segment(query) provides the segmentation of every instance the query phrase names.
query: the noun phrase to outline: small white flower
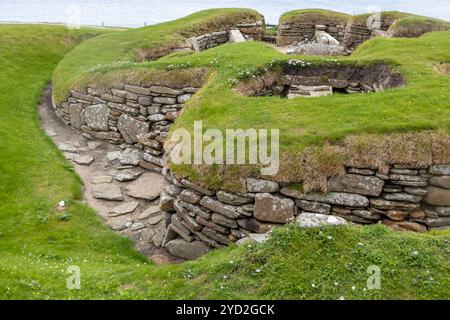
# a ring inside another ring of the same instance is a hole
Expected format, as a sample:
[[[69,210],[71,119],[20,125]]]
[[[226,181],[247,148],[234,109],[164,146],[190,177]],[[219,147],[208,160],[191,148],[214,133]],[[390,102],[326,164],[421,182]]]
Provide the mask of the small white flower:
[[[353,285],[351,289],[353,290],[356,290],[356,287],[354,286]]]

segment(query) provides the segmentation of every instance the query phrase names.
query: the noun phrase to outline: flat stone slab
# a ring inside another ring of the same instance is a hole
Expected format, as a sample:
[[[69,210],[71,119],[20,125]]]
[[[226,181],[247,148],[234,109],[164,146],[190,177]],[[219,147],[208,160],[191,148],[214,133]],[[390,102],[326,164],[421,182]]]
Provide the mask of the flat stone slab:
[[[127,214],[131,213],[135,211],[139,205],[139,202],[135,201],[131,201],[133,202],[127,202],[120,205],[115,208],[109,212],[109,215],[115,217],[113,216],[118,216]]]
[[[95,176],[90,178],[90,180],[89,180],[91,184],[97,184],[112,183],[113,179],[113,177],[112,176],[104,175],[98,175],[100,176]]]
[[[346,220],[342,218],[330,215],[317,214],[313,213],[301,213],[297,218],[297,223],[300,228],[316,228],[326,226],[344,226],[348,224]]]
[[[58,149],[63,152],[72,153],[79,153],[80,151],[75,147],[71,145],[65,143],[62,143],[58,144]]]
[[[138,218],[138,220],[143,220],[148,218],[156,214],[161,212],[161,209],[158,207],[160,206],[151,206],[143,211]]]
[[[119,163],[122,165],[127,165],[136,166],[139,164],[140,158],[140,153],[137,149],[128,148],[122,152],[118,157]]]
[[[108,160],[108,161],[112,162],[119,159],[119,158],[121,154],[121,152],[119,151],[110,151],[112,152],[108,152],[106,156]]]
[[[138,179],[131,183],[126,187],[126,194],[134,198],[146,200],[151,201],[159,198],[164,179],[161,175],[154,173],[146,173],[141,175]]]
[[[93,185],[92,192],[94,198],[99,199],[113,201],[123,201],[124,199],[123,195],[119,187],[111,183],[105,183],[101,184],[97,184]]]
[[[74,162],[80,165],[87,166],[91,165],[94,162],[95,158],[89,155],[77,155],[72,158],[72,159]]]
[[[127,169],[120,172],[115,176],[115,180],[119,181],[120,182],[127,182],[136,180],[138,177],[142,175],[142,172],[130,170]]]

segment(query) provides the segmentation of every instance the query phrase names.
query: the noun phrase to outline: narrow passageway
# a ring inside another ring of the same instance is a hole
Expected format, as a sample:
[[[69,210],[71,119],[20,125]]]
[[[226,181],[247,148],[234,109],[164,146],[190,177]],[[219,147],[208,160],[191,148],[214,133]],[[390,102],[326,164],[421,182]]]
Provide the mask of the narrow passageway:
[[[166,249],[157,247],[154,243],[162,243],[166,227],[167,220],[166,214],[159,209],[159,197],[163,179],[160,174],[147,171],[137,165],[140,159],[139,150],[120,145],[115,145],[105,142],[88,140],[76,130],[64,125],[54,112],[51,103],[51,86],[45,90],[39,112],[42,126],[46,133],[53,141],[73,165],[76,172],[84,183],[84,199],[90,207],[94,208],[106,224],[113,230],[130,239],[134,242],[136,249],[158,264],[165,264],[183,261],[170,255]]]

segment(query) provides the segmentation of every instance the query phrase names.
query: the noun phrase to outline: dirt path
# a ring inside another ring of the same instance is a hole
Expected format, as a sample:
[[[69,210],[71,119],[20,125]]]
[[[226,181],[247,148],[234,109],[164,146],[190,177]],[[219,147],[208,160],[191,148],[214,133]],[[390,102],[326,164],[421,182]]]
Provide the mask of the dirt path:
[[[81,133],[64,124],[54,113],[51,102],[51,91],[49,87],[45,92],[39,110],[42,126],[47,134],[73,164],[84,185],[84,197],[88,205],[95,209],[109,227],[113,230],[130,239],[134,242],[136,249],[158,264],[163,264],[181,262],[181,260],[170,255],[167,250],[156,246],[152,241],[161,242],[165,228],[165,215],[158,209],[159,195],[163,180],[158,174],[150,172],[137,166],[136,157],[136,150],[129,149],[125,146],[114,145],[104,142],[87,140]],[[137,194],[142,192],[142,185],[146,186],[144,194]],[[124,182],[119,182],[116,178],[120,180],[131,180]],[[116,157],[120,157],[122,165]],[[138,190],[133,190],[134,185]],[[105,200],[107,198],[116,200]]]

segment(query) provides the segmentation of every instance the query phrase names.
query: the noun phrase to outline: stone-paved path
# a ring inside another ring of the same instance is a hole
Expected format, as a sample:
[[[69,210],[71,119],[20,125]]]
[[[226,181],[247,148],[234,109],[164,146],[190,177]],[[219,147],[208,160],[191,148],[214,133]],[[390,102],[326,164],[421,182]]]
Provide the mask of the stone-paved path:
[[[170,255],[167,250],[155,246],[153,242],[162,242],[165,229],[165,216],[159,209],[159,196],[163,180],[161,175],[144,170],[138,166],[139,150],[130,149],[125,146],[116,146],[105,142],[93,141],[84,138],[81,133],[63,124],[55,114],[51,105],[51,91],[49,87],[45,92],[39,111],[42,127],[49,136],[73,165],[84,184],[84,198],[88,205],[95,209],[109,227],[113,230],[129,238],[134,242],[136,249],[158,264],[164,264],[181,262],[181,260]]]

